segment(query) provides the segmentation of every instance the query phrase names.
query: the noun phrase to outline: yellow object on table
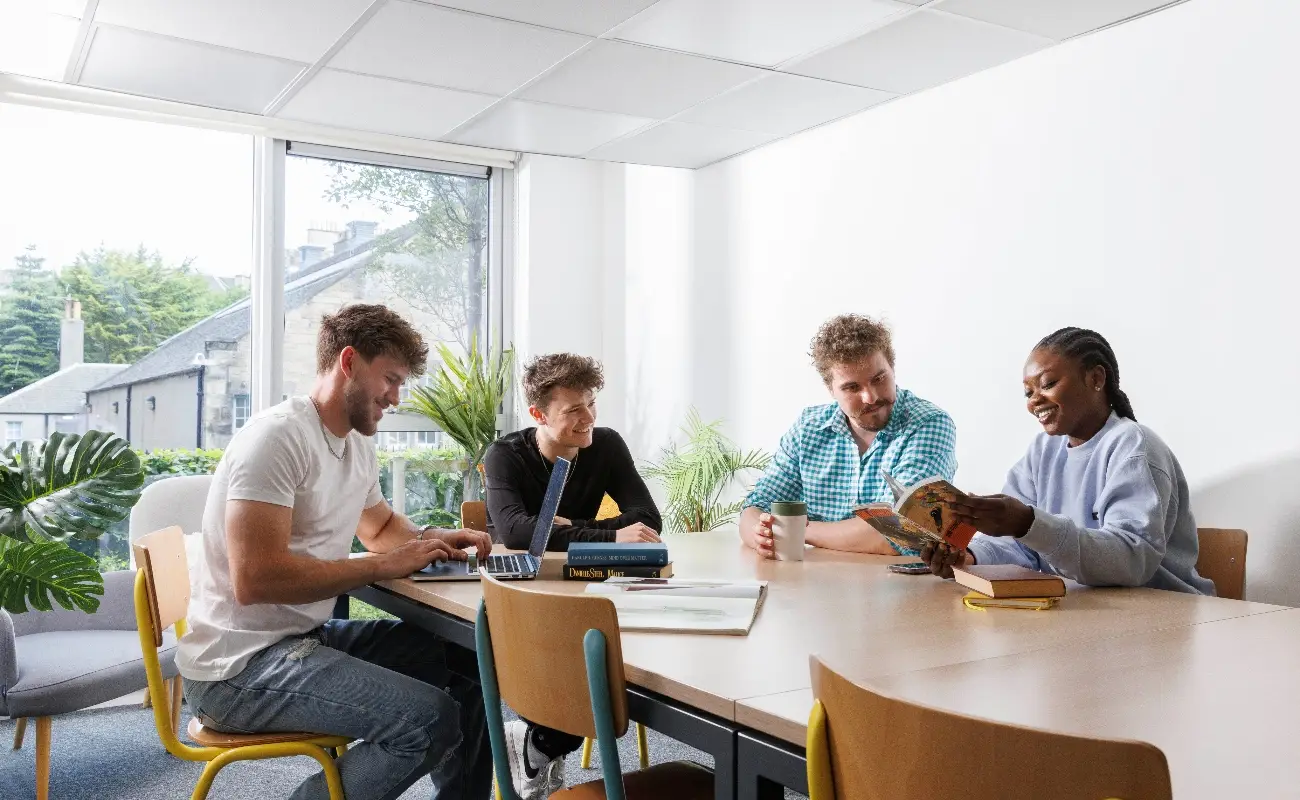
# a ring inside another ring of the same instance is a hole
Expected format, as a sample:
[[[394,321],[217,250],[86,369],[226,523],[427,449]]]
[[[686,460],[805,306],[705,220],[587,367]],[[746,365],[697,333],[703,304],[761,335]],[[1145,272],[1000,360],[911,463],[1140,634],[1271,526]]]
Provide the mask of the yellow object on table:
[[[970,591],[963,598],[963,604],[969,609],[982,611],[988,608],[1004,608],[1026,610],[1049,610],[1055,607],[1061,598],[1057,597],[1033,598],[993,598],[978,592]]]

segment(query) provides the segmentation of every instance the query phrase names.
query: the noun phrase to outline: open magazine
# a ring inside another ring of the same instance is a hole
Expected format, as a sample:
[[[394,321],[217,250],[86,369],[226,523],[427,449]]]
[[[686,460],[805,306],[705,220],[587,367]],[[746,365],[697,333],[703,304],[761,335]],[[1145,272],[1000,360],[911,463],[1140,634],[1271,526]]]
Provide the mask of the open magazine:
[[[767,581],[734,581],[667,578],[612,578],[602,582],[588,584],[586,593],[607,596],[617,609],[621,629],[632,631],[688,632],[739,635],[748,635],[766,593]]]
[[[885,537],[901,549],[919,551],[928,544],[945,542],[956,548],[963,549],[968,546],[976,531],[969,523],[959,521],[944,501],[946,497],[964,494],[943,477],[931,477],[909,487],[903,486],[886,472],[885,477],[895,499],[894,503],[873,503],[855,507],[853,513],[870,524]]]

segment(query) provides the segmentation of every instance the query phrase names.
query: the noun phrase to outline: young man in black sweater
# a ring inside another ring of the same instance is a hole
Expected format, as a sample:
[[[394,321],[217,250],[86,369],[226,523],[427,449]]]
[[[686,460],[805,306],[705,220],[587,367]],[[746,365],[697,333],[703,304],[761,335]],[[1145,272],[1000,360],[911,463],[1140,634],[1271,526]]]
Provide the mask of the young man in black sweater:
[[[555,460],[562,456],[572,464],[548,544],[550,550],[564,551],[572,541],[657,542],[662,519],[622,437],[612,429],[595,427],[596,414],[595,395],[604,385],[601,364],[589,357],[565,353],[540,356],[525,366],[523,389],[535,427],[512,433],[495,442],[485,454],[484,465],[489,532],[509,549],[528,548]],[[563,785],[563,757],[580,747],[582,738],[536,726],[523,719],[506,724],[506,736],[515,791],[524,800],[543,798]],[[620,516],[598,522],[595,518],[606,493],[619,505]]]
[[[486,452],[484,461],[489,533],[509,549],[528,549],[555,459],[561,456],[573,463],[560,502],[548,549],[565,552],[572,541],[657,542],[662,519],[622,437],[614,429],[595,427],[596,414],[595,395],[603,386],[602,366],[592,358],[563,353],[540,356],[526,366],[522,382],[531,417],[538,424],[498,439]],[[616,502],[621,512],[616,518],[595,520],[606,493]]]

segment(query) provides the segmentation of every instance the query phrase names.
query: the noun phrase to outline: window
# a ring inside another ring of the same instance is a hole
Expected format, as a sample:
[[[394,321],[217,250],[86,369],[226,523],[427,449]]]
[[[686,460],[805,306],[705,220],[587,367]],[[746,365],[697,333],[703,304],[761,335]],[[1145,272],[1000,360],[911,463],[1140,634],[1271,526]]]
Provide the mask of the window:
[[[249,394],[237,394],[232,397],[232,427],[235,431],[241,429],[247,421],[251,412],[251,398]]]
[[[412,323],[430,346],[429,370],[438,369],[437,347],[440,343],[459,354],[476,345],[487,347],[491,318],[490,253],[493,187],[488,169],[321,149],[290,142],[284,168],[284,246],[286,250],[282,390],[292,396],[308,392],[316,379],[315,347],[321,317],[351,303],[383,303]],[[383,415],[375,442],[381,452],[384,492],[392,503],[392,463],[402,463],[405,495],[393,504],[423,523],[454,524],[464,458],[428,419],[400,408]],[[398,394],[403,403],[409,399],[412,386],[429,383],[429,377],[411,380]]]
[[[23,423],[20,421],[7,421],[5,426],[6,430],[6,444],[18,442],[22,440],[22,431]]]
[[[230,398],[224,391],[226,373],[247,381],[234,357],[247,351],[248,330],[236,314],[222,318],[221,313],[249,295],[253,262],[254,137],[247,135],[62,110],[6,104],[0,107],[0,170],[4,185],[23,189],[0,193],[0,295],[19,301],[0,303],[0,332],[15,328],[32,333],[6,345],[0,360],[0,396],[75,363],[137,365],[115,384],[107,366],[83,372],[84,382],[64,389],[83,395],[91,408],[69,420],[55,418],[64,408],[32,409],[49,415],[50,431],[109,430],[127,438],[134,447],[147,450],[224,446],[215,426],[230,431]],[[151,415],[146,397],[164,401]],[[127,553],[124,537],[116,553],[124,560]],[[28,427],[28,435],[41,435],[41,424]],[[65,307],[65,298],[80,303],[79,309]],[[80,317],[81,325],[64,325]]]

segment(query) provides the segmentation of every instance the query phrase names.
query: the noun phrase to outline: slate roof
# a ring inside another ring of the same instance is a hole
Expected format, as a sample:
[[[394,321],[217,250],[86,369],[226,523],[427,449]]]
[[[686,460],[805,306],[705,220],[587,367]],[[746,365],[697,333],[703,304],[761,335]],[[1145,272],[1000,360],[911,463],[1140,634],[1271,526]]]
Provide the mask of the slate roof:
[[[82,363],[61,370],[34,382],[0,399],[0,414],[78,414],[84,411],[86,392],[128,369],[128,365]]]
[[[205,344],[210,341],[236,342],[251,331],[251,298],[245,298],[166,340],[141,360],[96,386],[90,391],[100,391],[196,371],[195,358],[205,352]],[[316,295],[343,280],[356,270],[369,264],[378,245],[409,237],[414,231],[414,223],[360,244],[352,249],[315,263],[285,287],[285,312],[303,305]]]

